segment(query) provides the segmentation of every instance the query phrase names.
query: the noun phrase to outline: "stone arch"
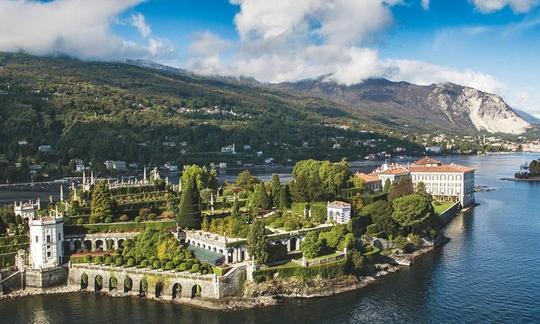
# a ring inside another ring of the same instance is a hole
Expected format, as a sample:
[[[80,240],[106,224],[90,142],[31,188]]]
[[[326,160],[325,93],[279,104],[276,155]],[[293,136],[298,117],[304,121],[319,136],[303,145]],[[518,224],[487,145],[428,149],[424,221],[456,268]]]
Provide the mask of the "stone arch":
[[[63,241],[62,244],[63,255],[69,255],[71,252],[71,245],[69,241]]]
[[[155,286],[155,297],[158,298],[162,297],[164,288],[164,284],[161,282],[157,282]]]
[[[234,250],[233,249],[229,249],[227,252],[227,261],[228,263],[232,263],[233,261]]]
[[[147,295],[148,291],[148,284],[147,280],[143,278],[143,279],[140,280],[139,291],[139,296],[143,297]]]
[[[118,285],[118,281],[116,277],[115,276],[111,276],[109,279],[109,291],[111,291],[116,290]]]
[[[81,280],[80,285],[81,290],[84,290],[88,288],[88,280],[89,278],[87,274],[85,273],[84,272],[81,276]]]
[[[95,250],[99,250],[103,251],[104,248],[103,244],[104,244],[103,240],[99,239],[95,241]]]
[[[105,242],[105,247],[107,251],[114,250],[115,250],[115,241],[112,239],[106,239]]]
[[[217,248],[215,247],[213,247],[213,252],[217,252]]]
[[[84,243],[84,249],[90,251],[92,250],[92,241],[90,240],[85,240]]]
[[[201,297],[202,289],[203,288],[199,285],[194,285],[191,290],[191,298]]]
[[[95,276],[94,287],[94,291],[96,292],[100,292],[102,290],[103,286],[103,277],[101,275],[97,275]]]
[[[297,243],[298,239],[294,237],[292,237],[289,241],[290,252],[291,251],[296,251]]]
[[[182,286],[178,283],[175,283],[172,287],[172,298],[173,300],[178,297],[181,297]]]
[[[123,244],[125,240],[123,239],[119,239],[117,243],[117,248],[119,249],[123,249]]]
[[[82,248],[83,244],[82,244],[81,240],[75,240],[73,241],[74,251],[78,251],[82,250]]]
[[[130,292],[132,290],[133,286],[133,282],[131,278],[127,276],[124,280],[124,293]]]

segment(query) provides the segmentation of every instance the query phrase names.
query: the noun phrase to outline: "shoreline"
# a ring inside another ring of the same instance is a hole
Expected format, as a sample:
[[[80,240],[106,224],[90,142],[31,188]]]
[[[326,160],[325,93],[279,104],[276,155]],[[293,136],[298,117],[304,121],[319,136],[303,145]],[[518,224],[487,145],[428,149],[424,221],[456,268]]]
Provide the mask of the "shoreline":
[[[504,178],[500,178],[500,180],[508,181],[523,182],[540,182],[540,177],[532,178],[527,178],[519,179],[521,178],[516,178],[502,177]]]
[[[252,289],[251,296],[228,297],[219,300],[199,298],[192,299],[188,298],[178,298],[174,300],[167,300],[150,297],[141,297],[134,295],[115,292],[106,292],[96,293],[82,290],[78,287],[69,285],[47,288],[28,288],[24,290],[17,290],[1,296],[0,300],[17,299],[33,296],[56,295],[76,293],[91,294],[97,294],[112,298],[135,298],[150,301],[190,306],[213,311],[235,311],[274,306],[278,305],[286,300],[301,299],[323,298],[359,290],[379,281],[388,276],[401,270],[404,266],[389,264],[376,264],[378,270],[373,276],[365,276],[357,278],[351,275],[336,279],[326,280],[316,278],[310,279],[310,283],[318,283],[319,287],[308,285],[295,278],[288,278],[286,280],[273,281],[265,285],[277,290],[273,291],[265,290],[264,284],[245,283],[244,290]],[[418,258],[434,250],[434,245],[417,251],[409,256],[413,261]]]

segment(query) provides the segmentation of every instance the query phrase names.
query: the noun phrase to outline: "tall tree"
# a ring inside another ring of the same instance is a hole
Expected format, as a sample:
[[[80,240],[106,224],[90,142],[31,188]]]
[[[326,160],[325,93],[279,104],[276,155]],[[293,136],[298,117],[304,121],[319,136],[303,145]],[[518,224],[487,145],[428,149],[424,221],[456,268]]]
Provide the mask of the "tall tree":
[[[430,217],[433,209],[428,199],[425,196],[414,194],[394,199],[392,203],[393,210],[392,217],[401,227],[411,232],[420,231]]]
[[[233,204],[231,208],[231,215],[235,217],[239,217],[240,215],[240,207],[239,202],[237,197],[235,197],[234,200]]]
[[[111,217],[114,218],[114,202],[112,197],[105,182],[99,181],[94,187],[92,191],[91,206],[90,223],[104,222],[107,217]]]
[[[279,177],[277,174],[273,174],[270,182],[271,194],[272,204],[275,208],[279,206],[279,197],[281,186],[281,182]]]
[[[258,178],[254,177],[248,170],[243,170],[245,171],[240,172],[237,177],[236,180],[236,185],[240,187],[245,190],[252,191],[254,190],[255,186],[261,182]]]
[[[188,183],[183,184],[181,200],[180,207],[180,211],[177,218],[177,222],[179,227],[190,229],[200,229],[202,218],[201,220],[200,201],[199,192],[194,178],[189,178]]]
[[[268,251],[269,245],[269,241],[265,234],[265,227],[264,222],[256,218],[251,225],[247,240],[248,248],[248,252],[252,258],[256,263],[260,265],[266,263],[269,257],[269,253]]]
[[[271,207],[272,203],[271,199],[266,190],[264,183],[260,183],[255,186],[255,188],[254,192],[250,195],[248,199],[249,207],[253,208],[268,209]]]
[[[282,186],[281,186],[279,194],[279,207],[282,211],[283,210],[290,208],[291,204],[290,197],[289,189],[288,185],[284,185]]]

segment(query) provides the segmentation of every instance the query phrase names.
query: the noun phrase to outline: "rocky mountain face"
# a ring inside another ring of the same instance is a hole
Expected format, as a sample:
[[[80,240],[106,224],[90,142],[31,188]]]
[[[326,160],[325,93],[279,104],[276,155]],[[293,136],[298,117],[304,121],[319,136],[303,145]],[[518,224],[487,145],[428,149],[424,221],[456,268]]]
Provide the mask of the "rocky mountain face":
[[[333,82],[328,82],[321,78],[317,80],[308,80],[292,83],[282,83],[275,86],[282,90],[296,91],[333,100],[345,105],[350,112],[369,115],[376,120],[406,127],[418,127],[427,128],[432,127],[465,131],[484,130],[491,133],[498,133],[520,134],[533,126],[518,114],[497,95],[487,93],[471,88],[450,83],[436,84],[428,86],[421,86],[403,82],[394,82],[383,79],[368,80],[360,84],[349,86],[340,85]]]

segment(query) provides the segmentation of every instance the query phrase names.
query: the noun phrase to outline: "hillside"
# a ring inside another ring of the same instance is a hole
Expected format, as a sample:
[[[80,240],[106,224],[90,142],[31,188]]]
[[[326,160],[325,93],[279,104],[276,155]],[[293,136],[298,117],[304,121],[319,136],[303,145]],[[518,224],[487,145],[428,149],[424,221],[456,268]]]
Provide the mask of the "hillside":
[[[472,88],[449,83],[421,86],[403,82],[393,82],[382,79],[368,80],[360,84],[349,86],[345,86],[319,79],[317,80],[306,80],[294,83],[283,83],[276,85],[279,89],[302,93],[336,101],[348,107],[347,111],[354,115],[368,116],[374,120],[401,125],[407,124],[412,128],[418,128],[423,129],[429,126],[437,128],[450,129],[460,132],[483,131],[494,133],[522,134],[532,125],[510,107],[498,96],[480,91]]]
[[[226,78],[208,78],[180,71],[118,63],[84,62],[66,57],[44,58],[20,54],[0,54],[0,181],[27,178],[29,165],[39,163],[49,175],[65,174],[71,170],[70,161],[77,158],[94,163],[92,167],[103,170],[103,160],[123,160],[129,162],[152,162],[201,163],[227,161],[258,162],[271,157],[280,162],[308,157],[338,159],[345,157],[356,159],[368,153],[400,147],[405,147],[408,154],[421,153],[423,148],[402,139],[402,135],[357,113],[351,114],[338,103],[316,97],[265,88],[245,80],[236,81]],[[238,151],[236,155],[218,153],[222,147],[235,143]],[[51,152],[38,152],[39,145],[52,145]],[[342,145],[340,149],[331,149],[335,143]],[[368,139],[375,140],[367,145]]]

